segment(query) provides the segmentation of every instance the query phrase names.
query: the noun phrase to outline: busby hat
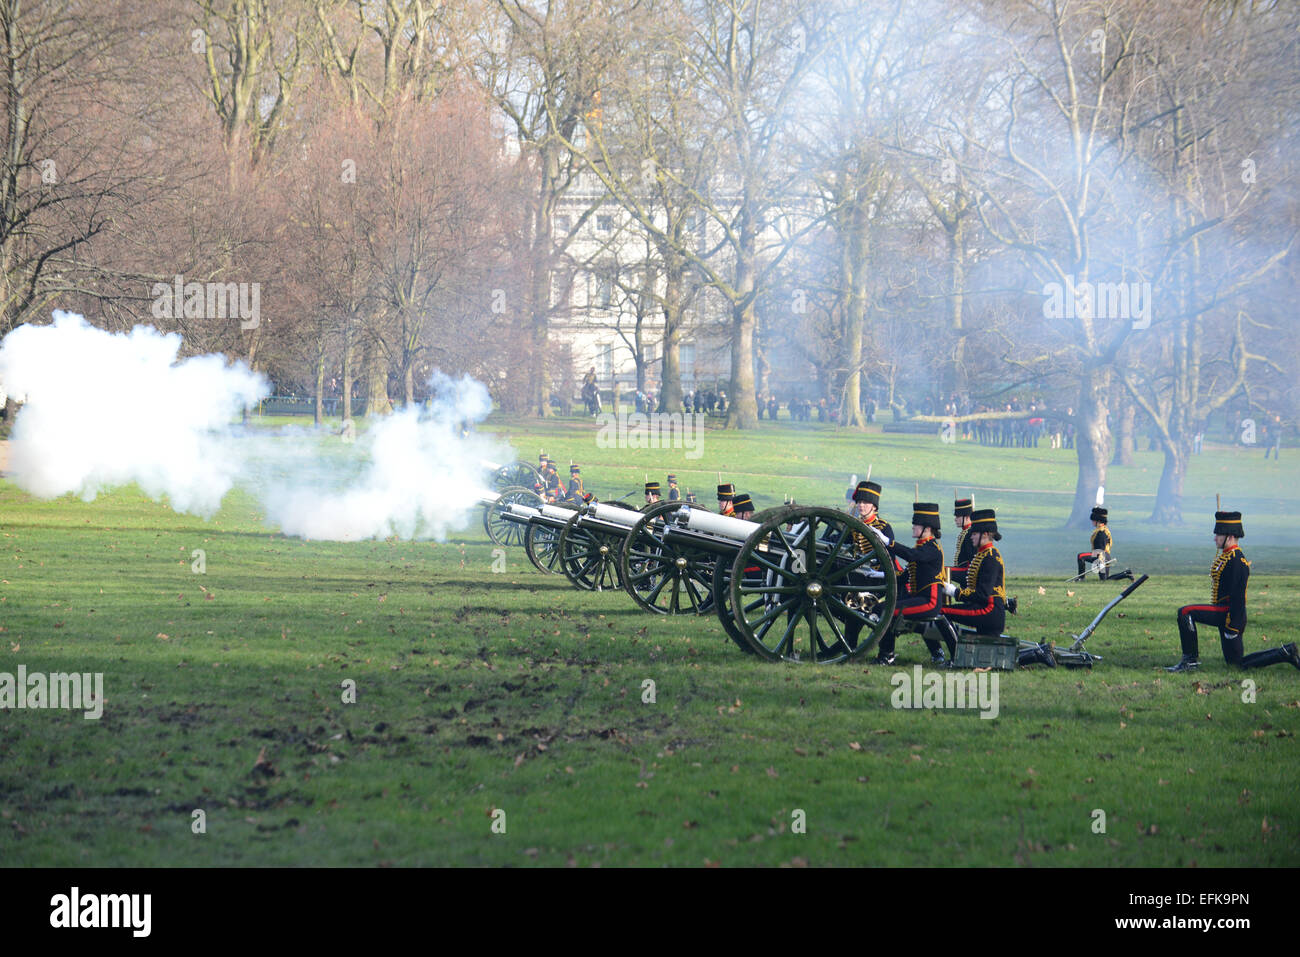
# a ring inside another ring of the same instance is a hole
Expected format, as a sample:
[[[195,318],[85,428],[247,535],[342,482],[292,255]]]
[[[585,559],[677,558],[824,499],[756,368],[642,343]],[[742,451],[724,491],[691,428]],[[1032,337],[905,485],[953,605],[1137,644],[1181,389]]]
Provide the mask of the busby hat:
[[[1098,506],[1092,509],[1089,520],[1095,522],[1106,523],[1108,520],[1108,509]]]
[[[954,503],[954,517],[971,516],[973,509],[973,501],[969,498],[956,499]]]
[[[755,509],[753,501],[748,493],[736,493],[733,499],[733,507],[735,512],[748,511],[754,511]]]
[[[575,475],[580,474],[581,471],[579,466],[575,464],[570,466],[570,474]]]
[[[732,499],[735,493],[735,485],[731,483],[726,483],[717,485],[717,496],[719,500],[723,500]]]
[[[1215,520],[1214,534],[1232,536],[1239,539],[1244,537],[1244,528],[1242,522],[1242,516],[1240,512],[1216,511]]]
[[[869,481],[862,481],[858,483],[853,495],[853,501],[867,503],[878,506],[881,492],[881,486],[877,483]]]
[[[646,481],[644,487],[645,494],[659,494],[661,490],[660,482],[655,481]]]
[[[549,460],[547,454],[541,451],[538,458],[539,464],[545,464]]]
[[[693,504],[697,504],[696,494],[688,491],[686,495],[686,502]]]
[[[670,473],[667,476],[667,481],[671,484],[675,484],[677,481],[677,475]]]
[[[996,541],[1000,541],[1002,537],[998,531],[994,509],[982,509],[972,511],[970,533],[991,533]]]
[[[917,526],[928,527],[932,529],[936,538],[940,535],[940,515],[938,503],[914,503],[912,519],[912,524]]]

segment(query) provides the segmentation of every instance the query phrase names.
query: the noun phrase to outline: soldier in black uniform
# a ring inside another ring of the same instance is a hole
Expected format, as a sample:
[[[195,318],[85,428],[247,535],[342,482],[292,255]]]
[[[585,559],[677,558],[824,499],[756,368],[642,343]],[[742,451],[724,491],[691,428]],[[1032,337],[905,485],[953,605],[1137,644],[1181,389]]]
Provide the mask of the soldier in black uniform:
[[[733,516],[738,519],[745,520],[751,520],[755,512],[755,507],[749,494],[747,493],[736,493],[732,500],[733,512]]]
[[[680,501],[681,497],[677,482],[677,476],[674,474],[667,474],[668,489],[666,499],[670,502]]]
[[[652,505],[658,503],[661,499],[661,489],[660,484],[656,481],[647,481],[644,486],[645,502],[646,505]]]
[[[1239,540],[1245,536],[1241,513],[1218,511],[1215,515],[1214,537],[1216,546],[1220,551],[1213,562],[1210,573],[1212,585],[1210,603],[1184,606],[1176,613],[1182,651],[1181,662],[1165,669],[1170,672],[1188,672],[1200,667],[1196,623],[1213,625],[1219,629],[1222,649],[1226,663],[1244,668],[1253,668],[1288,662],[1300,669],[1300,656],[1295,642],[1243,656],[1243,634],[1247,623],[1246,602],[1250,565],[1239,545]]]
[[[717,485],[717,495],[719,515],[732,516],[734,512],[733,500],[735,493],[735,485],[730,483],[726,483]]]
[[[1079,576],[1084,579],[1091,566],[1097,569],[1100,581],[1105,581],[1109,578],[1116,580],[1133,580],[1131,568],[1115,575],[1109,575],[1108,570],[1111,560],[1112,535],[1108,527],[1108,510],[1098,506],[1093,508],[1090,517],[1094,530],[1090,540],[1091,551],[1078,553],[1076,557]]]
[[[943,601],[941,592],[944,576],[944,555],[938,540],[941,535],[938,503],[915,503],[912,519],[912,534],[917,544],[910,548],[891,540],[889,552],[908,561],[904,584],[906,594],[898,598],[894,610],[895,622],[881,639],[877,660],[881,664],[893,664],[896,635],[900,619],[921,619],[938,617],[938,627],[948,647],[950,657],[955,654],[956,636],[951,624],[939,614]],[[931,655],[932,664],[941,665],[946,662],[939,643],[935,638],[922,637]]]
[[[583,497],[585,493],[579,465],[570,465],[570,478],[567,491],[566,500],[572,504],[577,505],[583,504]]]
[[[978,634],[998,636],[1003,632],[1008,602],[1005,590],[1005,567],[1001,554],[993,543],[1003,538],[997,529],[995,509],[972,510],[970,532],[976,550],[966,574],[966,586],[960,587],[950,583],[944,586],[945,593],[956,599],[957,604],[944,609],[943,614],[954,622],[973,628]],[[1044,642],[1036,647],[1019,651],[1019,664],[1041,663],[1053,668],[1056,662],[1049,646]]]
[[[976,550],[970,534],[971,516],[973,509],[973,501],[969,498],[954,500],[954,519],[959,532],[955,547],[955,565],[949,569],[949,580],[959,585],[965,585],[966,572]]]
[[[892,527],[880,517],[877,510],[882,487],[877,483],[866,481],[860,481],[852,493],[852,506],[849,512],[865,524],[874,528],[881,534],[887,545],[892,542],[894,537]],[[847,616],[844,632],[846,643],[850,649],[855,649],[863,623],[854,616]],[[865,534],[853,533],[853,552],[858,555],[871,551],[873,546]],[[873,662],[884,664],[891,662],[881,660],[879,656]]]

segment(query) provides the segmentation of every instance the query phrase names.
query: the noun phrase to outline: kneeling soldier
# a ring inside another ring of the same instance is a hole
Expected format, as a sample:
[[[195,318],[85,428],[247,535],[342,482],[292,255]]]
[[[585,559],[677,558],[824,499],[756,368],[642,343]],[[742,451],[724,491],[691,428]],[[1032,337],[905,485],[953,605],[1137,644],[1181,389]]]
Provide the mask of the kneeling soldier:
[[[995,511],[991,509],[973,510],[971,517],[970,535],[976,549],[966,576],[966,586],[959,588],[951,583],[944,585],[944,592],[957,599],[957,604],[944,609],[943,614],[956,622],[971,627],[980,635],[1000,636],[1003,631],[1008,603],[1005,592],[1005,568],[1001,554],[994,544],[1002,538],[997,528]],[[1056,662],[1049,645],[1043,644],[1019,651],[1019,664],[1041,663],[1053,668]]]
[[[734,516],[733,498],[736,490],[734,484],[728,483],[717,485],[717,495],[719,514],[725,516]]]
[[[1219,629],[1223,654],[1228,664],[1251,668],[1288,662],[1300,669],[1300,656],[1295,642],[1243,656],[1243,634],[1247,623],[1246,602],[1250,565],[1238,543],[1244,536],[1241,512],[1215,512],[1214,540],[1220,551],[1211,567],[1211,600],[1209,604],[1184,606],[1176,613],[1182,650],[1180,663],[1165,669],[1170,672],[1186,672],[1199,668],[1197,623],[1212,625]]]
[[[959,532],[955,548],[955,565],[949,569],[949,580],[959,585],[965,585],[966,573],[975,551],[974,542],[970,532],[973,503],[972,498],[954,500],[954,519]]]
[[[1130,568],[1116,575],[1108,575],[1108,569],[1112,561],[1110,553],[1113,541],[1108,525],[1108,510],[1099,506],[1093,508],[1090,517],[1094,530],[1090,540],[1091,551],[1076,554],[1078,577],[1086,578],[1087,573],[1095,568],[1101,581],[1106,581],[1108,578],[1134,580]]]
[[[911,530],[917,545],[912,549],[891,541],[889,552],[908,561],[905,583],[906,595],[898,598],[894,609],[895,623],[881,639],[877,660],[885,664],[893,664],[898,619],[937,619],[939,629],[948,647],[950,659],[955,653],[956,635],[951,625],[940,613],[942,606],[941,589],[944,571],[943,552],[938,540],[941,534],[938,505],[934,503],[915,503]],[[922,636],[931,654],[932,663],[942,665],[946,661],[937,639]]]
[[[755,513],[755,507],[749,494],[747,493],[736,493],[732,500],[733,512],[733,516],[738,519],[745,520],[752,520],[752,517]]]
[[[660,484],[656,481],[646,481],[644,487],[645,501],[646,505],[656,504],[661,500],[660,495],[661,489]]]

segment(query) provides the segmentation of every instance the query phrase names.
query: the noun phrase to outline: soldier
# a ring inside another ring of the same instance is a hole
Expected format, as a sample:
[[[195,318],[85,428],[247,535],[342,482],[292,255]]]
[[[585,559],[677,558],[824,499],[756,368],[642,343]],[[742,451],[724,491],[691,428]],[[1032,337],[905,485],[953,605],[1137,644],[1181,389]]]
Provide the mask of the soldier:
[[[1001,635],[1005,624],[1005,615],[1008,610],[1014,612],[1014,599],[1008,600],[1005,591],[1005,567],[1001,554],[994,544],[1002,538],[997,528],[995,509],[982,509],[971,512],[970,536],[974,543],[975,553],[966,574],[966,584],[963,588],[949,582],[942,587],[946,594],[957,599],[957,604],[944,609],[943,614],[957,623],[971,627],[980,635]],[[1056,662],[1050,646],[1046,642],[1018,651],[1019,665],[1039,663],[1055,668]]]
[[[746,520],[751,520],[755,512],[755,508],[751,498],[747,493],[738,493],[734,495],[732,502],[733,510],[733,516],[739,519]]]
[[[1220,550],[1211,567],[1211,600],[1209,604],[1184,606],[1176,613],[1182,651],[1181,662],[1164,670],[1175,673],[1196,670],[1199,666],[1197,623],[1213,625],[1219,629],[1222,649],[1226,663],[1244,668],[1253,668],[1288,662],[1300,669],[1300,656],[1295,642],[1243,656],[1243,635],[1247,623],[1246,602],[1250,565],[1238,543],[1244,535],[1241,512],[1216,511],[1214,533],[1215,546]]]
[[[1100,581],[1106,581],[1109,577],[1118,580],[1133,580],[1131,569],[1127,569],[1123,572],[1116,575],[1108,575],[1108,568],[1112,561],[1110,553],[1113,541],[1108,525],[1108,510],[1098,506],[1093,508],[1090,517],[1094,530],[1090,540],[1091,551],[1078,553],[1076,557],[1079,578],[1085,579],[1090,565],[1097,569]]]
[[[733,500],[735,492],[735,488],[734,484],[727,483],[717,485],[717,494],[719,514],[726,516],[732,516],[734,512]]]
[[[973,508],[973,500],[968,498],[954,500],[954,520],[959,532],[955,548],[956,555],[955,564],[949,571],[949,580],[959,585],[965,585],[967,569],[974,555],[975,547],[970,534],[971,516]]]
[[[580,467],[576,464],[570,465],[570,479],[568,485],[567,500],[575,505],[581,505],[583,502],[583,497],[585,493]]]
[[[905,581],[906,595],[897,600],[894,611],[895,620],[881,640],[876,661],[883,664],[894,664],[894,648],[899,619],[924,619],[937,617],[939,629],[948,648],[950,658],[955,655],[956,636],[951,624],[941,615],[942,601],[940,592],[944,576],[943,550],[938,541],[941,535],[938,503],[914,503],[912,533],[916,547],[909,548],[891,540],[889,550],[892,555],[906,559],[908,563]],[[931,656],[932,663],[940,666],[946,662],[938,640],[922,636]]]
[[[852,505],[849,513],[879,532],[888,546],[894,539],[892,527],[879,516],[878,509],[881,487],[878,483],[863,480],[852,491]],[[845,641],[850,649],[855,649],[863,623],[854,616],[848,616],[845,622]],[[866,535],[853,533],[853,549],[856,554],[863,554],[872,550],[873,546]],[[892,664],[892,653],[887,659],[878,654],[873,663]]]
[[[677,482],[677,476],[671,473],[667,475],[668,488],[667,495],[667,501],[672,502],[680,501],[681,496]]]
[[[661,499],[660,493],[661,489],[660,484],[656,481],[647,481],[644,486],[645,500],[646,505],[652,505],[658,503]]]
[[[544,488],[542,494],[549,503],[553,504],[564,498],[565,494],[554,462],[547,458],[542,475]]]

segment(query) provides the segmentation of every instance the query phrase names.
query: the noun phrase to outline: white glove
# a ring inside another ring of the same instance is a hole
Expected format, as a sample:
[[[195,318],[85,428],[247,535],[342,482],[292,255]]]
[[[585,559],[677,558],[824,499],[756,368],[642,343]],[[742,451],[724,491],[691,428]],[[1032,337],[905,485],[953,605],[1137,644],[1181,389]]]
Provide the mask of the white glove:
[[[947,596],[952,597],[956,595],[958,591],[958,587],[952,582],[944,582],[942,586],[944,592]]]

